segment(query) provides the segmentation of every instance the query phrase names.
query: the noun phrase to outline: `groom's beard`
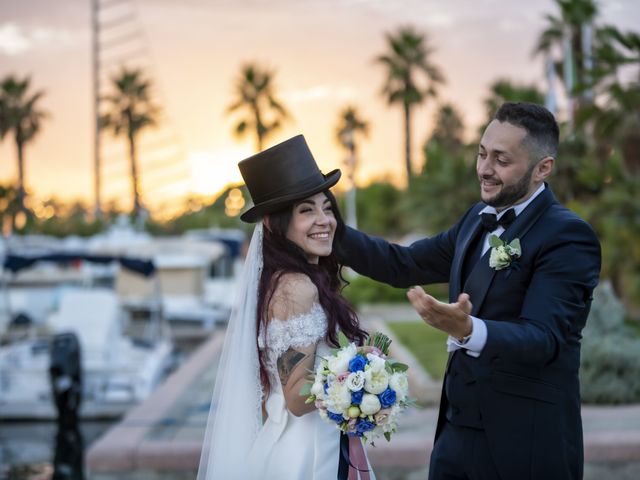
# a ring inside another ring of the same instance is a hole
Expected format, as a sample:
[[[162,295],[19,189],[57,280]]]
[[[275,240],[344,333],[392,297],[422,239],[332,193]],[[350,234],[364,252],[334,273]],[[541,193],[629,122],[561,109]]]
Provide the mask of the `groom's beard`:
[[[485,201],[485,203],[497,209],[510,206],[514,204],[519,200],[526,196],[529,191],[533,171],[536,165],[532,164],[527,171],[515,184],[504,186],[499,193],[492,198]],[[492,178],[481,177],[481,179],[492,180],[496,180]]]

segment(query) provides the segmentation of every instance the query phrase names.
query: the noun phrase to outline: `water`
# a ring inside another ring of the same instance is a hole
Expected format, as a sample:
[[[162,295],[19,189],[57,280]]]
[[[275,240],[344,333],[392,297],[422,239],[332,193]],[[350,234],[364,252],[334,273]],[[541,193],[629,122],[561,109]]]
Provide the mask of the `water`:
[[[70,468],[65,475],[64,465],[72,463],[69,457],[76,456],[80,461],[79,469],[82,469],[83,454],[93,442],[103,434],[115,421],[110,421],[88,421],[80,423],[78,431],[74,432],[67,430],[64,435],[59,435],[58,427],[56,422],[9,422],[3,421],[0,427],[0,479],[15,480],[22,479],[43,480],[52,478],[54,471],[54,458],[57,452],[62,468],[58,468],[58,479],[81,479],[81,476],[74,475]]]
[[[83,480],[87,477],[83,470],[84,454],[94,442],[115,424],[119,422],[118,418],[100,421],[92,420],[80,421],[77,431],[70,429],[60,433],[56,422],[26,421],[12,421],[0,420],[0,480],[51,480]],[[177,363],[181,363],[203,342],[203,337],[187,337],[175,340]]]

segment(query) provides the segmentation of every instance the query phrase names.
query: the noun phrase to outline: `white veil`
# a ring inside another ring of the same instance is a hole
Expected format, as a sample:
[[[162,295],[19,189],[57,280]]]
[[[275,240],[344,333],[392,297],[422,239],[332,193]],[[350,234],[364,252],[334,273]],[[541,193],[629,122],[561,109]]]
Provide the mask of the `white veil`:
[[[259,282],[262,270],[262,249],[263,229],[261,221],[255,228],[248,251],[229,322],[219,364],[217,368],[216,380],[204,438],[197,480],[246,480],[245,470],[250,451],[262,423],[262,391],[259,373],[259,363],[256,338],[256,312]]]

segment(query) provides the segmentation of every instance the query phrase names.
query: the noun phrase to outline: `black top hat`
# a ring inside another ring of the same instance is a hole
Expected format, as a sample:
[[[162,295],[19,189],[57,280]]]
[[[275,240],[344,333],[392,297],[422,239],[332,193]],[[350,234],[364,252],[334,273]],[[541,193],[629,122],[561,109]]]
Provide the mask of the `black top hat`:
[[[336,169],[324,176],[319,169],[308,147],[303,135],[298,135],[239,162],[238,166],[254,203],[252,207],[241,215],[240,219],[248,223],[257,222],[264,214],[272,213],[305,198],[328,189],[337,183],[341,175],[340,169]]]

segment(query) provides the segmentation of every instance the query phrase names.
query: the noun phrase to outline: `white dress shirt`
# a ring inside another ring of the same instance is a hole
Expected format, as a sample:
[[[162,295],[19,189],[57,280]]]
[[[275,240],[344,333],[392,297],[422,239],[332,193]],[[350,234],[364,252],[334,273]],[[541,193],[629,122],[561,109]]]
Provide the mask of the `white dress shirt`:
[[[472,323],[472,333],[461,342],[456,338],[449,336],[447,340],[447,351],[451,352],[461,348],[465,349],[467,354],[473,357],[479,357],[486,343],[487,337],[487,328],[485,322],[481,319],[471,316]],[[545,188],[544,182],[530,198],[523,202],[512,206],[517,217]],[[499,237],[506,229],[500,224],[497,229],[492,232],[485,233],[483,241],[483,246],[481,256],[485,254],[489,248],[489,239],[490,235],[495,235]],[[508,210],[508,208],[499,213],[491,206],[487,206],[479,212],[479,215],[483,213],[489,213],[496,214],[498,219]]]

